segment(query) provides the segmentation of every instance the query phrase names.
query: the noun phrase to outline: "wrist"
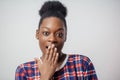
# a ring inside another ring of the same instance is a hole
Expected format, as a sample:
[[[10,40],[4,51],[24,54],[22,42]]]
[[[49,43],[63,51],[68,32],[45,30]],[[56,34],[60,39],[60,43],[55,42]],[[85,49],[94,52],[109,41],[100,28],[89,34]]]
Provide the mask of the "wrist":
[[[50,80],[50,78],[46,76],[40,76],[40,80]]]

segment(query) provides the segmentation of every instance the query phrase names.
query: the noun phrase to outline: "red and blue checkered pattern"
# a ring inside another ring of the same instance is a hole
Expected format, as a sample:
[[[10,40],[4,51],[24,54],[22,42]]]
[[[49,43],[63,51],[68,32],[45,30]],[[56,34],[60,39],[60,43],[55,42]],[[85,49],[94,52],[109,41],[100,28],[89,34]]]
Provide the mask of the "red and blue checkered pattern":
[[[81,55],[69,55],[68,59],[64,67],[63,68],[56,72],[55,73],[53,76],[53,80],[98,80],[97,77],[94,67],[91,61],[88,57]],[[15,80],[40,80],[40,74],[38,69],[38,65],[34,62],[36,61],[32,61],[30,62],[29,62],[22,64],[16,69]]]

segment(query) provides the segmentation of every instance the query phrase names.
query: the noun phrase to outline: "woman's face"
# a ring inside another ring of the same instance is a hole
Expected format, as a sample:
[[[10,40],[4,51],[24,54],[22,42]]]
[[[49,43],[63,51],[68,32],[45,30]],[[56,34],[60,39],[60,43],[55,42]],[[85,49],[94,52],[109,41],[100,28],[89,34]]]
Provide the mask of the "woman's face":
[[[67,31],[62,20],[56,17],[50,17],[43,19],[43,20],[40,26],[40,27],[36,32],[36,37],[39,41],[39,45],[44,55],[46,53],[48,46],[51,46],[49,45],[54,44],[57,49],[57,52],[60,54],[63,47],[64,43],[66,40],[66,32],[67,34],[66,30]]]

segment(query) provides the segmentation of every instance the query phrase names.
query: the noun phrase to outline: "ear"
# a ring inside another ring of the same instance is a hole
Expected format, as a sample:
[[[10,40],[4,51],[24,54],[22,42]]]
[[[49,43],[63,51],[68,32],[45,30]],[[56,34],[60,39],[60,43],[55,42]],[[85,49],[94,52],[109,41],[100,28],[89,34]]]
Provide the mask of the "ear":
[[[36,32],[36,39],[39,39],[39,29],[37,29]]]

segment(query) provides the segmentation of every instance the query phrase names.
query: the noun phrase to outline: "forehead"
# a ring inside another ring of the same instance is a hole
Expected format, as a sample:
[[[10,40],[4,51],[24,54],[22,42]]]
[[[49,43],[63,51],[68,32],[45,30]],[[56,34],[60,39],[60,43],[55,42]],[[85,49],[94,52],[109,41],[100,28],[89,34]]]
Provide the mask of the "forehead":
[[[43,20],[41,24],[40,28],[46,28],[52,30],[56,30],[61,29],[65,30],[65,26],[62,20],[56,17],[48,17],[44,19]]]

